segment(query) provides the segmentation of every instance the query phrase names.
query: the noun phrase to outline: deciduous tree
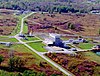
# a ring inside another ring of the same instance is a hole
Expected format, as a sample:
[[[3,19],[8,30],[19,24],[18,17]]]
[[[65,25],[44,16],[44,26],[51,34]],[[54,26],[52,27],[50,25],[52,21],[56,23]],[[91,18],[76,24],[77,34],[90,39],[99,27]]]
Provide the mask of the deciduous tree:
[[[4,57],[2,56],[0,56],[0,66],[1,64],[4,60]]]

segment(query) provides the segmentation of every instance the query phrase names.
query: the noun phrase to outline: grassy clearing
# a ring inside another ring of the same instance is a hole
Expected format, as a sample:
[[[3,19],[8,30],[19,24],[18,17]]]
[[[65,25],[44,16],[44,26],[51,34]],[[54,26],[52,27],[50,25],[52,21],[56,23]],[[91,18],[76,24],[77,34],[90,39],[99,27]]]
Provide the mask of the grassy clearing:
[[[4,36],[0,36],[0,39],[8,38],[10,37]]]
[[[38,38],[34,37],[25,37],[29,40],[22,39],[22,41],[26,42],[27,41],[31,41],[40,40]]]
[[[33,43],[28,43],[29,47],[30,46],[39,52],[47,52],[47,50],[43,48],[43,47],[46,45],[41,42],[35,42]]]
[[[15,16],[18,20],[18,23],[16,27],[11,34],[11,35],[15,35],[20,32],[20,30],[22,18],[26,16],[28,14],[21,14],[23,15]],[[26,28],[25,26],[24,28]],[[25,31],[26,31],[26,30],[25,29]]]
[[[90,60],[96,61],[96,62],[100,64],[100,56],[99,56],[94,53],[90,51],[88,52],[82,52],[81,54]]]
[[[27,34],[28,32],[28,26],[25,22],[24,24],[23,31],[24,34]]]
[[[2,48],[3,50],[3,48],[11,50],[14,50],[20,52],[28,52],[30,50],[27,50],[27,49],[24,45],[20,44],[11,45],[10,47],[6,47],[5,45],[0,44],[0,48]]]
[[[8,37],[1,38],[0,36],[0,41],[5,42],[17,42],[19,41],[14,38],[6,38]]]
[[[94,45],[95,44],[89,43],[80,43],[78,46],[79,48],[84,49],[91,49]]]
[[[11,35],[15,35],[20,32],[21,21],[24,16],[25,15],[19,15],[21,16],[16,16],[16,17],[18,20],[18,22],[16,27],[11,34]]]

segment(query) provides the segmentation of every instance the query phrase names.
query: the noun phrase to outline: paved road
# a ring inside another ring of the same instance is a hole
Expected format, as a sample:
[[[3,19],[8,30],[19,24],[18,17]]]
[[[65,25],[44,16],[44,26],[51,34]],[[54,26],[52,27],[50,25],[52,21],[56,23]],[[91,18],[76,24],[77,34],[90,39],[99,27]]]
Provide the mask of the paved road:
[[[28,41],[24,43],[26,43],[37,42],[43,41],[41,40],[35,40],[33,41]]]
[[[35,13],[37,12],[33,12],[29,14],[22,18],[21,23],[21,29],[19,34],[22,34],[24,25],[24,19],[30,16]]]
[[[42,54],[38,52],[34,49],[21,40],[20,39],[18,36],[20,35],[18,35],[19,34],[15,35],[15,38],[21,43],[27,47],[38,55],[50,63],[61,71],[68,76],[72,76],[74,75],[68,72],[63,68],[61,67],[56,63],[46,57]],[[21,29],[19,33],[20,34],[23,32],[24,20],[24,19],[33,14],[35,13],[33,11],[32,13],[28,15],[23,18],[22,17],[21,25]]]
[[[74,76],[72,75],[68,72],[59,66],[58,64],[47,58],[42,54],[38,52],[34,49],[28,45],[24,42],[20,40],[17,36],[14,37],[21,43],[27,47],[38,55],[44,59],[49,62],[54,66],[64,73],[65,74],[69,76]]]

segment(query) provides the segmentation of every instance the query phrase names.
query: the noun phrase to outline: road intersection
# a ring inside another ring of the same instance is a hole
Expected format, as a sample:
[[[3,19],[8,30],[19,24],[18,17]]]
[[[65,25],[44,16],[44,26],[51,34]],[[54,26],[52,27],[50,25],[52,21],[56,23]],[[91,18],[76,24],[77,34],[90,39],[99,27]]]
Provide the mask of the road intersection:
[[[23,18],[22,17],[21,23],[21,27],[20,32],[16,35],[14,36],[19,42],[27,47],[38,55],[44,59],[57,68],[65,74],[65,75],[70,76],[75,76],[60,66],[56,63],[51,60],[39,52],[35,50],[35,49],[31,47],[20,39],[19,36],[21,33],[22,35],[24,24],[24,19],[28,17],[29,16],[30,16],[36,12],[33,12],[27,15]],[[39,37],[38,39],[40,39]]]
[[[38,39],[40,40],[28,41],[25,42],[23,41],[22,40],[19,36],[21,33],[22,35],[24,28],[23,30],[24,26],[24,21],[25,19],[33,14],[37,13],[35,12],[31,12],[31,13],[27,15],[21,19],[20,32],[14,36],[0,36],[3,37],[11,38],[15,38],[19,41],[15,43],[14,41],[14,44],[23,44],[24,45],[32,51],[36,53],[36,54],[42,58],[47,61],[54,66],[64,73],[65,75],[70,76],[74,76],[74,75],[62,67],[60,66],[56,63],[44,55],[45,53],[49,53],[51,51],[45,52],[39,52],[27,44],[28,43],[34,42],[43,41],[43,40],[38,37],[34,34],[34,36]],[[74,47],[78,49],[78,51],[85,51],[81,49],[76,47],[76,46],[73,45]],[[57,51],[54,53],[65,53],[62,51],[63,52],[59,51],[61,52]],[[68,36],[71,36],[67,34],[61,34],[65,36],[67,35]],[[37,23],[37,22],[32,21],[33,23]],[[76,36],[78,35],[70,35],[72,36]],[[39,24],[42,25],[39,23],[37,24]],[[43,33],[38,33],[41,34]],[[53,52],[52,50],[51,52]]]

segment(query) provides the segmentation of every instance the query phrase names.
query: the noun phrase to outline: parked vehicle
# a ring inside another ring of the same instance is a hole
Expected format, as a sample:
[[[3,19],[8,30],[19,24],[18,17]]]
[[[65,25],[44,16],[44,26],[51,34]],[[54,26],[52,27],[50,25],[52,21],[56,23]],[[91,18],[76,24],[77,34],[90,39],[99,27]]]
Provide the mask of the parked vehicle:
[[[72,48],[69,50],[73,51],[77,51],[77,49],[76,48]]]
[[[73,44],[79,44],[79,41],[73,41]]]

